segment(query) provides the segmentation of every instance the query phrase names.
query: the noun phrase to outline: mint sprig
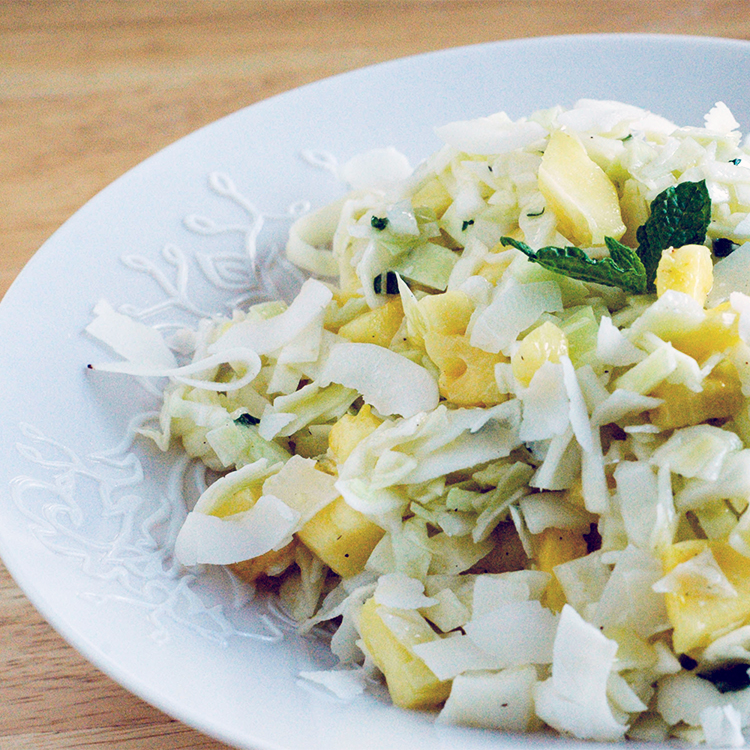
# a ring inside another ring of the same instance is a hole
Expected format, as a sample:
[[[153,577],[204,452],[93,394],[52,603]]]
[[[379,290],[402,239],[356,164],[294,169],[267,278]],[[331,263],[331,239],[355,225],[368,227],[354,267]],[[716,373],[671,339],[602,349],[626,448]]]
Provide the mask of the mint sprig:
[[[549,246],[534,251],[524,243],[509,237],[501,237],[502,245],[510,245],[521,251],[531,260],[550,270],[565,276],[583,281],[619,287],[630,293],[640,294],[645,292],[647,280],[646,269],[635,251],[610,237],[606,237],[605,241],[610,251],[610,258],[592,259],[582,249],[572,246],[562,248]]]
[[[658,264],[663,250],[670,247],[680,247],[687,244],[700,244],[704,242],[711,217],[711,203],[705,180],[698,182],[685,182],[666,189],[655,197],[651,204],[649,219],[636,231],[636,238],[639,244],[638,253],[646,268],[649,291],[653,289]]]
[[[509,237],[501,237],[502,245],[512,246],[524,253],[528,259],[565,276],[583,281],[618,287],[629,293],[640,294],[653,291],[657,269],[663,250],[688,244],[699,244],[705,241],[711,214],[711,203],[705,180],[697,182],[686,182],[662,191],[652,202],[649,219],[635,232],[640,247],[635,250],[610,237],[604,237],[610,253],[608,258],[594,259],[575,246],[563,247],[546,246],[535,251],[524,243]]]

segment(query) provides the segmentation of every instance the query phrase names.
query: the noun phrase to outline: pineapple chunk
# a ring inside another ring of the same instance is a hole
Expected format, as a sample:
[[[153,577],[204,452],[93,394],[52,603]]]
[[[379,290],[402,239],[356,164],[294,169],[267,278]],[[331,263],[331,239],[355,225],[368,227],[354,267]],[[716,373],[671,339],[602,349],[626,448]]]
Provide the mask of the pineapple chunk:
[[[665,548],[662,554],[662,562],[666,574],[679,565],[709,548],[721,570],[737,593],[736,597],[720,596],[698,591],[684,590],[665,593],[665,599],[668,617],[673,626],[673,646],[676,653],[684,653],[704,647],[721,635],[750,622],[750,569],[747,558],[737,552],[724,541],[691,540],[676,543]]]
[[[240,578],[248,583],[252,583],[262,576],[280,576],[295,560],[295,554],[298,542],[294,540],[279,550],[272,550],[257,557],[229,565],[230,569]]]
[[[222,518],[249,510],[257,501],[261,495],[261,485],[250,487],[246,487],[238,491],[224,499],[215,507],[211,511],[211,515]]]
[[[400,327],[404,315],[400,297],[394,297],[382,306],[368,311],[341,326],[338,331],[339,335],[354,343],[369,343],[379,345],[387,348]]]
[[[554,572],[555,566],[585,556],[588,551],[588,545],[580,531],[550,527],[534,536],[535,554],[538,569],[551,575],[552,577],[541,602],[554,611],[561,611],[566,600],[563,590]]]
[[[691,244],[676,248],[668,248],[663,251],[658,266],[655,280],[657,296],[661,297],[666,291],[673,290],[687,294],[703,305],[713,284],[713,265],[709,249],[703,245]]]
[[[672,384],[664,381],[649,394],[653,397],[663,399],[663,403],[649,412],[650,422],[663,430],[699,424],[712,419],[731,419],[740,411],[744,402],[740,380],[735,366],[727,360],[722,360],[703,381],[703,391],[695,393],[682,384]]]
[[[626,230],[622,217],[616,188],[604,172],[588,155],[584,147],[576,137],[561,131],[555,131],[551,135],[540,166],[538,176],[538,186],[548,205],[557,217],[559,230],[569,239],[582,246],[603,245],[606,235],[619,240]]]
[[[372,414],[371,405],[364,405],[356,415],[345,414],[332,426],[328,439],[330,454],[337,464],[343,463],[356,446],[360,442],[375,430],[383,421]]]
[[[552,322],[546,321],[540,326],[531,331],[521,342],[518,348],[511,358],[511,366],[514,377],[524,386],[528,387],[535,373],[545,361],[559,362],[561,357],[568,355],[568,343],[564,332]]]
[[[697,325],[669,335],[668,339],[675,348],[687,354],[700,363],[704,362],[710,355],[726,351],[740,342],[738,326],[739,316],[732,310],[729,301],[707,310],[705,319]]]
[[[424,337],[425,350],[430,359],[440,370],[438,384],[441,396],[458,406],[488,406],[500,403],[507,399],[507,394],[500,394],[495,376],[495,365],[506,360],[503,355],[489,353],[471,345],[466,336],[457,334],[443,334],[429,330]]]
[[[450,692],[451,683],[439,680],[421,659],[410,649],[415,645],[440,638],[417,611],[393,609],[377,604],[374,598],[370,598],[363,606],[359,615],[359,633],[375,663],[384,675],[393,703],[399,707],[409,709],[435,708],[446,700]]]
[[[297,538],[333,571],[345,579],[362,572],[371,552],[384,535],[384,530],[368,519],[365,515],[349,506],[340,496],[321,510],[307,522],[297,534]]]
[[[425,325],[428,330],[443,334],[464,334],[474,309],[474,305],[468,295],[460,291],[451,291],[440,294],[427,295],[420,300],[418,304]]]

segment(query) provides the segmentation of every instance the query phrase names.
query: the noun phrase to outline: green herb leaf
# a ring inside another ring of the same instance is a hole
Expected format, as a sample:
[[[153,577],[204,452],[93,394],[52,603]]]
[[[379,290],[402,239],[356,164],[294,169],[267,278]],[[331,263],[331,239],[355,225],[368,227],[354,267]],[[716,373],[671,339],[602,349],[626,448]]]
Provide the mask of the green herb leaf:
[[[646,269],[635,251],[611,238],[607,237],[605,241],[610,251],[610,258],[592,259],[582,249],[575,247],[559,247],[547,246],[535,251],[524,243],[509,237],[501,237],[502,245],[510,245],[521,251],[531,260],[550,270],[578,280],[610,286],[620,287],[627,292],[637,294],[643,293],[646,288]]]
[[[378,217],[373,215],[371,218],[371,226],[375,229],[379,231],[383,231],[387,226],[389,222],[388,217]]]
[[[680,247],[687,244],[702,244],[705,240],[707,230],[711,216],[711,203],[705,180],[697,182],[685,182],[666,189],[652,200],[649,219],[637,230],[636,237],[639,244],[638,254],[646,270],[648,291],[653,290],[658,264],[663,250],[672,247]]]

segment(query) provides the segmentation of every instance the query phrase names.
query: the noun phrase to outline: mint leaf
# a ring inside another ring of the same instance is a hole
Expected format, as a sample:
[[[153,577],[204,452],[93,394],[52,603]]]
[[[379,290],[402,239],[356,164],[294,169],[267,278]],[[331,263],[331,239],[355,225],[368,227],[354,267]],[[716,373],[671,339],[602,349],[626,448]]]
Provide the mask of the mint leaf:
[[[646,271],[636,251],[608,237],[604,239],[610,251],[610,258],[592,259],[582,249],[572,246],[563,248],[548,246],[535,251],[524,243],[509,237],[501,237],[501,241],[504,246],[510,245],[521,251],[532,261],[554,272],[583,281],[618,287],[629,293],[640,294],[646,291]]]
[[[651,204],[649,219],[636,231],[636,238],[639,244],[638,254],[646,270],[647,284],[648,290],[653,290],[658,264],[663,250],[672,247],[680,247],[687,244],[703,244],[711,217],[711,203],[705,180],[697,182],[685,182],[666,189],[654,198]]]

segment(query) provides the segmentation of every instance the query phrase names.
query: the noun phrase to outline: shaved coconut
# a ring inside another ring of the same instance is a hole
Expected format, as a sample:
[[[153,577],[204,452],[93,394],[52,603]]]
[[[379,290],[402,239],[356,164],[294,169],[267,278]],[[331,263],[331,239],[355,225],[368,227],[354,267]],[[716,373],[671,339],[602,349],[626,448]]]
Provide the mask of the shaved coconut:
[[[567,602],[577,610],[580,614],[584,615],[587,607],[597,602],[603,593],[610,574],[610,568],[603,563],[601,550],[598,550],[587,555],[555,566],[554,573],[562,588]]]
[[[429,607],[438,603],[436,599],[424,596],[424,584],[420,581],[400,573],[393,573],[380,576],[377,585],[374,596],[377,603],[391,608],[406,609],[418,609],[424,607]]]
[[[571,108],[557,114],[557,122],[571,130],[593,132],[623,137],[633,131],[646,130],[666,134],[673,132],[678,127],[668,120],[638,107],[616,101],[581,99]]]
[[[722,133],[729,133],[738,129],[740,126],[725,103],[718,101],[704,117],[704,122],[707,129]]]
[[[345,669],[313,671],[300,671],[299,676],[324,687],[340,699],[348,701],[364,693],[368,682],[366,670],[358,667]]]
[[[708,596],[722,598],[738,598],[738,592],[725,575],[715,558],[711,549],[705,549],[704,551],[675,566],[669,573],[653,584],[652,589],[658,593],[681,593],[685,595]]]
[[[189,513],[177,537],[175,544],[175,556],[184,565],[213,564],[226,565],[254,558],[273,550],[279,549],[291,541],[292,534],[299,529],[299,514],[277,498],[264,494],[249,510],[222,518],[195,511]]]
[[[463,152],[488,155],[505,153],[522,148],[544,138],[547,134],[543,127],[534,122],[521,120],[517,122],[512,122],[504,112],[489,116],[467,121],[459,121],[450,123],[437,128],[436,133],[444,142]]]
[[[340,179],[349,184],[351,190],[367,190],[372,189],[383,190],[411,176],[412,168],[407,157],[392,146],[367,151],[356,155],[340,166],[338,172]]]
[[[158,331],[153,327],[134,320],[129,316],[116,312],[106,300],[100,300],[94,308],[95,318],[85,329],[90,335],[109,346],[114,352],[130,362],[154,368],[164,369],[175,368],[177,364],[176,359]]]
[[[530,664],[546,664],[552,662],[552,649],[558,617],[552,611],[542,606],[538,600],[504,602],[491,611],[474,618],[464,627],[464,631],[480,649],[496,657],[502,667]],[[498,638],[498,633],[502,633],[502,638]]]
[[[258,354],[268,354],[289,343],[312,323],[317,320],[322,331],[323,310],[333,297],[329,288],[319,281],[309,278],[302,286],[298,295],[285,311],[271,318],[262,320],[247,319],[233,325],[209,347],[210,354],[238,348],[251,349]]]
[[[602,316],[597,334],[597,356],[602,363],[618,366],[626,366],[636,364],[646,357],[646,352],[640,349],[627,339],[623,334],[612,322],[611,318],[607,316]]]
[[[502,665],[497,658],[481,649],[467,635],[452,635],[448,637],[413,645],[412,650],[440,680],[450,680],[463,673],[468,671],[496,669]]]
[[[510,732],[528,732],[535,726],[532,690],[537,680],[536,671],[533,667],[519,667],[507,669],[496,673],[475,673],[457,676],[453,683],[450,695],[438,718],[439,723],[479,727],[489,729],[498,729]]]
[[[437,407],[439,399],[438,385],[434,378],[426,369],[403,356],[377,345],[364,343],[341,343],[333,346],[320,376],[320,384],[324,386],[333,382],[355,389],[362,395],[366,403],[370,404],[382,414],[398,414],[408,418],[425,411],[431,411]]]
[[[264,482],[263,493],[275,496],[298,513],[303,524],[340,495],[335,488],[335,477],[316,468],[317,462],[294,454],[278,471]]]
[[[554,642],[554,653],[551,678],[535,686],[534,695],[537,715],[548,724],[559,731],[572,734],[579,738],[601,741],[615,741],[623,737],[627,727],[616,720],[607,698],[607,688],[609,677],[614,665],[618,644],[604,636],[599,629],[583,620],[571,606],[564,605]]]
[[[731,706],[714,707],[710,706],[702,710],[700,714],[700,721],[704,732],[706,744],[711,747],[744,747],[745,739],[742,733],[742,718],[739,712]]]
[[[596,609],[594,621],[595,625],[603,627],[621,627],[630,629],[643,638],[648,638],[655,634],[669,629],[671,624],[667,615],[664,597],[652,590],[652,585],[663,576],[661,562],[648,553],[630,544],[625,550],[616,553],[616,563],[605,587]],[[623,602],[627,602],[628,606],[623,608]]]
[[[474,584],[472,609],[473,617],[478,618],[491,612],[502,604],[518,601],[528,601],[532,599],[540,599],[550,579],[549,574],[542,571],[528,571],[524,570],[497,574],[483,574],[476,577]]]
[[[498,289],[492,302],[474,318],[471,325],[470,344],[488,352],[509,354],[509,349],[520,333],[536,322],[544,312],[557,312],[563,309],[562,299],[559,285],[553,281],[549,281],[521,284],[511,279],[508,283]]]

